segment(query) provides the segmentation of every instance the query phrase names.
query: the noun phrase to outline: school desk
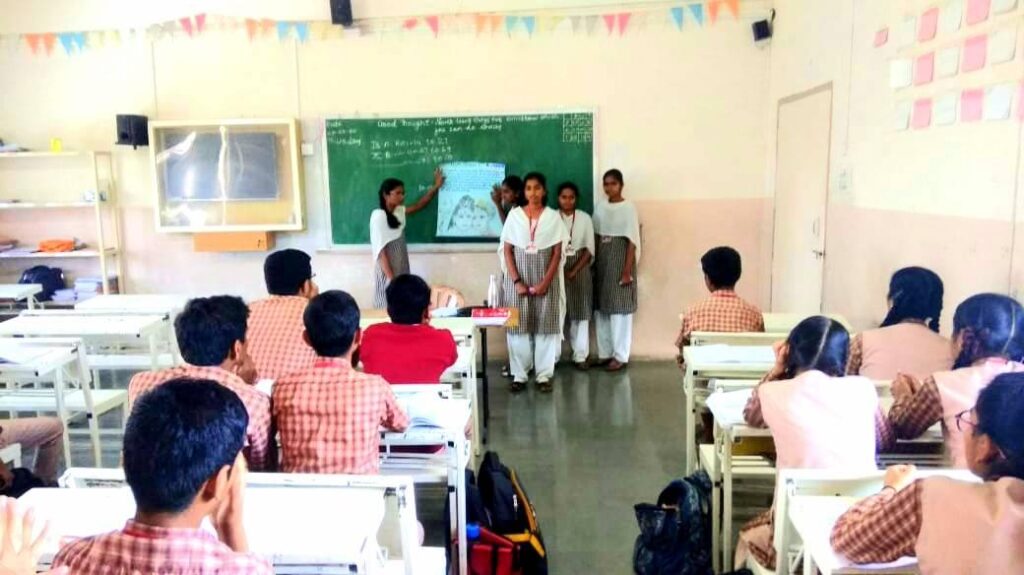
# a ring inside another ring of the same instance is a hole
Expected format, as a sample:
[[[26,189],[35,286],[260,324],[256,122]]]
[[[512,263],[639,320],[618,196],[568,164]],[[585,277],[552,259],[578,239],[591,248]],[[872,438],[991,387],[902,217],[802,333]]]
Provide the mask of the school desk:
[[[428,570],[427,566],[437,564],[437,551],[420,550],[417,539],[414,488],[410,478],[402,477],[249,473],[245,494],[245,526],[251,549],[271,560],[276,573],[378,573],[431,574],[443,572],[443,549],[441,553],[441,570]],[[34,508],[37,516],[50,521],[53,535],[44,548],[40,563],[44,567],[49,566],[62,538],[90,536],[122,528],[126,520],[134,515],[135,507],[130,490],[122,486],[81,489],[34,489],[20,500]],[[382,554],[376,536],[386,514],[385,496],[396,498],[403,559],[397,565]],[[79,470],[66,473],[63,482],[70,473],[87,474],[91,471],[124,474],[119,470]]]
[[[21,301],[25,301],[29,309],[34,309],[37,302],[35,296],[42,292],[42,285],[38,284],[0,284],[0,300],[10,300],[16,302]]]
[[[75,337],[83,340],[91,369],[157,369],[174,365],[176,361],[173,353],[161,353],[162,350],[172,350],[172,343],[167,341],[170,321],[168,314],[123,314],[81,311],[30,310],[0,324],[0,337]],[[112,346],[122,346],[138,349],[141,345],[146,353],[134,354],[121,352]]]
[[[711,378],[760,379],[774,366],[775,356],[771,346],[736,346],[716,345],[714,346],[688,346],[683,349],[684,369],[683,385],[686,414],[685,433],[686,451],[685,474],[693,473],[697,462],[696,430],[697,410],[697,380],[705,381]]]
[[[173,316],[183,310],[189,298],[183,295],[161,294],[116,294],[104,295],[100,294],[76,304],[75,309],[80,310],[115,312],[123,312],[168,314]]]
[[[119,407],[127,417],[127,390],[104,390],[94,389],[80,340],[43,338],[35,339],[21,339],[5,338],[0,340],[0,379],[5,385],[0,391],[0,411],[13,413],[22,412],[54,412],[63,423],[66,431],[62,437],[65,461],[72,462],[69,435],[80,431],[69,429],[68,422],[83,417],[88,424],[95,465],[101,465],[100,434],[98,416]],[[52,388],[38,388],[37,384],[42,381],[52,382]]]
[[[809,313],[805,314],[793,313],[776,313],[772,312],[763,314],[764,324],[766,333],[783,333],[787,334],[802,321],[807,318],[816,315],[823,315],[832,319],[838,322],[848,329],[851,328],[846,318],[839,314],[817,314]]]

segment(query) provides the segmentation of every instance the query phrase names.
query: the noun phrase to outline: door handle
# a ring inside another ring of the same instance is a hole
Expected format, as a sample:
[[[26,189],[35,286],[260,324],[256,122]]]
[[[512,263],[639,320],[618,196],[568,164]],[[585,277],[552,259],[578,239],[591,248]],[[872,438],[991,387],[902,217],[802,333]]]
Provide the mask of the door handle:
[[[821,250],[812,250],[812,253],[815,254],[816,258],[820,259],[824,257],[825,256],[825,252]]]

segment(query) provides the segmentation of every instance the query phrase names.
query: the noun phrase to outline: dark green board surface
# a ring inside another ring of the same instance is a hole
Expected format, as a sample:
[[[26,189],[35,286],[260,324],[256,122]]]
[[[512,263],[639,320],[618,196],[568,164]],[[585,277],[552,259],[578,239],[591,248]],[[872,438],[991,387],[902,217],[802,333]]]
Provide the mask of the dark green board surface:
[[[371,212],[378,207],[377,191],[386,177],[396,177],[406,184],[406,204],[411,205],[432,184],[434,167],[454,161],[504,163],[507,173],[522,176],[529,171],[541,171],[548,179],[548,205],[556,207],[556,186],[567,179],[576,183],[581,191],[579,208],[591,213],[593,208],[594,158],[593,140],[594,118],[591,112],[575,113],[360,119],[329,119],[326,123],[326,148],[332,236],[334,245],[369,244],[368,224]],[[488,240],[436,238],[437,203],[436,198],[422,211],[408,217],[406,236],[408,243],[480,243]]]

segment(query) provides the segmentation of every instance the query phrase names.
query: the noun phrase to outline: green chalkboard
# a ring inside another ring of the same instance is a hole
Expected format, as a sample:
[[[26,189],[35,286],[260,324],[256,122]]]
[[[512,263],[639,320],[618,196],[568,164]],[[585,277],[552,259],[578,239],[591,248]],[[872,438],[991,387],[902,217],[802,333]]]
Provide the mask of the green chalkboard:
[[[589,112],[543,114],[355,119],[329,119],[326,123],[325,150],[328,174],[332,239],[335,245],[369,244],[369,216],[378,206],[377,192],[381,183],[387,177],[400,178],[406,185],[406,204],[411,205],[431,185],[435,167],[448,162],[482,162],[506,164],[506,173],[522,176],[528,171],[539,171],[548,178],[548,204],[556,208],[556,185],[567,180],[576,183],[581,192],[579,208],[592,213],[594,176],[594,115]],[[436,199],[423,210],[408,217],[406,236],[408,243],[477,243],[487,240],[437,237],[438,203]]]

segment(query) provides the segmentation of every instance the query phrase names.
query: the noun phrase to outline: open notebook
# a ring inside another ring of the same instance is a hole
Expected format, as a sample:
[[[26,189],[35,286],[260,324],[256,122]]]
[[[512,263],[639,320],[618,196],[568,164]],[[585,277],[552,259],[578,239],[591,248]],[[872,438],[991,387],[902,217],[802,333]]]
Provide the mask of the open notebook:
[[[454,431],[463,430],[470,416],[469,402],[462,400],[443,399],[432,393],[403,394],[398,396],[398,403],[409,417],[410,421],[410,428],[425,428],[444,429]]]

